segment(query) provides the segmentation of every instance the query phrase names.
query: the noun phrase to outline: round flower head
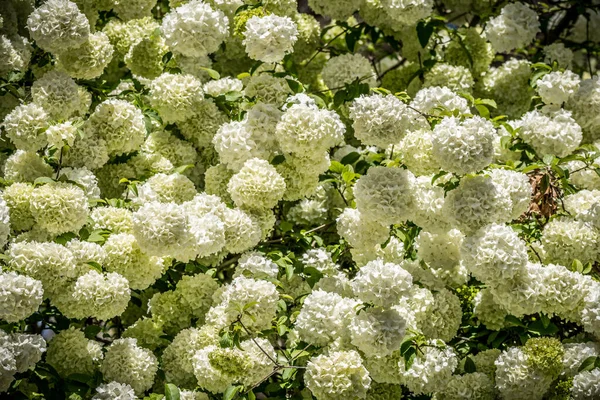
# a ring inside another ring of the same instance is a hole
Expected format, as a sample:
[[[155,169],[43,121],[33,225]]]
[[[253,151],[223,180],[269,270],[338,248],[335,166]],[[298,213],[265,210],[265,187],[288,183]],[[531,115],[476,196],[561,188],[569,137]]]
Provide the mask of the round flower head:
[[[441,87],[446,87],[454,91],[470,93],[474,84],[473,77],[469,69],[463,66],[458,66],[442,63],[436,63],[432,69],[424,75],[424,80],[423,87],[432,87],[436,86]]]
[[[384,148],[390,145],[397,144],[407,133],[424,126],[428,122],[416,112],[410,109],[396,97],[392,95],[385,96],[378,94],[374,94],[369,96],[364,95],[354,100],[350,108],[350,117],[353,121],[354,134],[364,145],[374,145]]]
[[[195,376],[197,380],[196,384],[203,389],[216,394],[224,392],[229,386],[242,379],[248,372],[252,365],[251,361],[248,356],[244,351],[236,347],[232,348],[221,348],[214,345],[210,345],[197,351],[194,355],[192,361]]]
[[[588,342],[586,343],[567,343],[563,344],[564,349],[563,366],[562,373],[572,377],[578,374],[578,370],[584,360],[590,357],[599,356],[600,349],[596,343],[592,342]]]
[[[121,20],[126,21],[136,19],[140,19],[151,15],[151,11],[156,4],[157,0],[131,0],[127,2],[121,1],[115,1],[114,3],[113,10],[118,16]]]
[[[192,144],[179,138],[165,130],[159,130],[151,133],[147,136],[145,141],[141,148],[142,152],[149,153],[153,155],[165,157],[172,163],[174,167],[179,167],[185,165],[190,165],[196,163],[198,157],[197,153]]]
[[[159,173],[151,177],[143,184],[137,188],[138,194],[130,193],[133,195],[132,202],[137,205],[152,201],[157,201],[163,203],[167,203],[171,202],[179,204],[193,199],[197,192],[193,182],[187,177],[179,173],[169,174]]]
[[[169,50],[163,37],[155,34],[145,37],[130,48],[124,59],[127,66],[133,75],[142,77],[148,79],[154,79],[162,73],[164,68],[163,57]]]
[[[490,122],[480,117],[476,116],[462,121],[455,117],[444,118],[433,130],[433,156],[443,170],[461,175],[480,171],[491,163],[494,152],[495,129]]]
[[[117,339],[108,347],[101,369],[104,379],[130,385],[134,390],[137,395],[141,395],[153,385],[155,375],[158,369],[158,363],[156,358],[152,352],[137,345],[136,339],[130,338],[124,339]]]
[[[339,1],[319,0],[309,0],[308,4],[313,11],[318,14],[340,20],[344,20],[351,16],[354,12],[358,10],[361,4],[360,0]]]
[[[67,122],[50,126],[45,132],[48,145],[56,148],[65,152],[67,151],[62,147],[66,145],[73,146],[73,145],[78,133],[78,129],[71,121],[67,121]]]
[[[428,129],[420,129],[407,132],[406,134],[396,149],[398,152],[402,161],[408,168],[412,172],[416,175],[426,175],[435,174],[440,168],[433,155],[433,138],[432,131]]]
[[[434,302],[428,307],[424,318],[419,322],[419,326],[426,338],[439,339],[446,341],[450,341],[457,335],[462,319],[462,311],[459,298],[451,291],[443,288],[433,294]]]
[[[35,188],[32,193],[30,206],[31,212],[38,225],[49,233],[59,235],[66,232],[76,232],[87,222],[88,212],[89,211],[87,198],[83,190],[73,184],[58,182],[53,182]]]
[[[336,221],[337,230],[339,235],[343,237],[352,246],[358,248],[365,248],[372,247],[378,244],[384,243],[389,237],[389,226],[366,218],[358,209],[346,208],[339,216]]]
[[[110,207],[101,207],[93,208],[90,216],[94,223],[93,222],[94,229],[103,229],[110,230],[111,232],[116,234],[121,233],[131,233],[133,230],[133,223],[132,212],[125,208]]]
[[[17,182],[33,182],[40,177],[49,177],[54,173],[53,169],[44,159],[34,152],[27,152],[23,150],[18,150],[6,160],[4,167],[4,179],[11,180]]]
[[[41,335],[35,334],[30,334],[16,333],[17,332],[7,335],[3,338],[0,334],[0,340],[1,346],[10,350],[13,354],[15,360],[16,372],[21,373],[25,372],[36,364],[41,360],[43,354],[46,350],[46,341]]]
[[[58,68],[63,70],[69,74],[72,78],[89,80],[99,77],[112,59],[114,49],[111,44],[107,35],[102,32],[97,32],[90,35],[84,43],[77,47],[66,50],[62,49],[57,55],[58,59]]]
[[[458,364],[457,356],[451,348],[445,346],[442,342],[434,341],[430,341],[427,346],[422,347],[422,351],[418,352],[410,368],[406,369],[405,364],[405,360],[401,359],[398,365],[402,375],[403,384],[409,388],[414,394],[425,394],[443,390],[452,378],[452,374]]]
[[[151,104],[155,107],[164,121],[168,123],[175,122],[181,122],[193,116],[195,112],[194,109],[204,98],[201,81],[191,75],[164,73],[151,82],[149,95]]]
[[[6,203],[8,207],[10,223],[11,229],[16,232],[28,230],[33,226],[35,222],[30,210],[30,204],[31,194],[34,189],[33,185],[25,183],[13,183],[12,185],[5,187],[1,197]]]
[[[512,204],[511,219],[518,219],[522,214],[528,210],[531,202],[532,189],[527,175],[519,172],[502,169],[495,169],[488,172],[495,184],[500,186],[505,192],[509,194]]]
[[[392,263],[385,263],[380,259],[370,262],[361,268],[356,276],[352,281],[352,286],[356,297],[364,302],[371,303],[377,306],[386,307],[390,307],[399,302],[401,298],[408,295],[412,285],[412,276],[399,265]]]
[[[63,176],[79,185],[81,185],[88,199],[96,199],[100,198],[100,190],[98,186],[96,177],[91,171],[86,168],[75,168],[65,167],[60,170],[59,178]]]
[[[24,275],[19,275],[13,272],[8,272],[4,273],[0,273],[0,319],[10,323],[17,322],[26,318],[36,311],[41,303],[43,298],[43,290],[41,282]]]
[[[289,153],[296,153],[301,156],[313,154],[327,150],[331,147],[338,145],[342,140],[344,135],[345,127],[340,118],[334,111],[318,109],[316,106],[299,104],[295,104],[285,111],[280,121],[277,125],[275,134],[282,150]]]
[[[353,299],[343,297],[339,294],[316,289],[305,298],[301,309],[296,320],[296,328],[299,338],[304,341],[319,346],[324,346],[336,340],[341,339],[346,341],[350,341],[350,335],[347,328],[356,314],[356,308],[361,303]]]
[[[453,91],[446,87],[441,87],[433,86],[419,90],[410,104],[411,107],[425,114],[439,115],[439,111],[435,108],[442,108],[450,111],[457,110],[462,114],[467,114],[470,110],[466,99],[457,95]]]
[[[309,360],[304,378],[305,384],[315,397],[320,400],[333,400],[342,398],[350,400],[355,400],[366,399],[367,393],[371,383],[371,379],[368,372],[362,363],[362,360],[358,352],[352,350],[348,351],[342,351],[330,352],[329,355],[320,355]]]
[[[517,233],[508,226],[496,224],[492,224],[484,227],[464,239],[461,249],[462,261],[474,277],[486,284],[490,285],[512,279],[520,274],[526,266],[528,259],[526,244],[518,237]]]
[[[491,400],[496,398],[496,391],[493,380],[488,375],[478,372],[461,375],[454,375],[448,382],[447,386],[440,392],[436,393],[433,399],[442,399],[453,400],[472,399]]]
[[[458,230],[454,229],[447,232],[441,233],[433,233],[422,230],[416,238],[414,243],[419,258],[426,262],[431,268],[440,268],[449,270],[456,266],[460,259],[459,249],[464,237]]]
[[[506,326],[505,318],[509,313],[495,301],[493,295],[489,289],[485,288],[478,292],[473,301],[473,316],[482,324],[486,326],[486,328],[493,330],[500,330]]]
[[[10,113],[6,116],[2,125],[6,131],[6,135],[18,149],[34,152],[44,147],[47,143],[45,131],[48,127],[49,117],[43,108],[34,103],[19,105]]]
[[[415,21],[428,17],[432,13],[433,5],[433,0],[414,0],[410,1],[396,0],[382,0],[381,4],[383,8],[383,12],[389,13],[389,15],[395,22],[409,25],[413,25]]]
[[[600,126],[600,77],[596,76],[594,78],[581,81],[579,89],[569,99],[565,106],[568,110],[572,111],[573,117],[582,128],[584,139],[584,143],[592,143],[600,138],[599,130]]]
[[[510,219],[510,213],[512,204],[509,196],[502,189],[499,185],[496,185],[490,177],[482,176],[463,177],[458,187],[448,192],[443,206],[443,210],[448,219],[460,230],[466,234],[472,233],[478,229],[488,224],[496,222],[504,222]]]
[[[452,228],[449,217],[444,211],[445,197],[444,188],[431,184],[432,178],[428,176],[423,176],[416,179],[415,191],[414,195],[415,199],[414,204],[415,208],[415,212],[411,217],[411,221],[426,230],[433,233],[445,233]]]
[[[229,21],[223,12],[219,10],[213,10],[210,5],[198,0],[193,0],[188,3],[171,10],[164,18],[162,24],[162,32],[165,37],[167,45],[174,51],[183,55],[191,57],[198,57],[217,51],[222,42],[228,37]]]
[[[205,94],[213,97],[217,97],[221,95],[224,95],[230,92],[243,92],[243,84],[241,80],[234,78],[230,77],[226,77],[217,80],[213,80],[205,83],[203,87]]]
[[[507,61],[497,68],[490,68],[479,83],[479,96],[494,99],[498,108],[492,111],[492,115],[507,115],[512,118],[518,118],[529,109],[534,92],[529,83],[531,72],[531,64],[526,60],[513,58]]]
[[[522,348],[516,347],[512,347],[501,354],[498,358],[495,363],[497,369],[495,375],[496,387],[504,398],[508,398],[517,400],[534,399],[542,399],[543,394],[548,390],[553,380],[553,376],[543,373],[533,366],[530,357]]]
[[[87,315],[92,316],[100,320],[106,320],[122,314],[126,308],[130,298],[130,292],[127,279],[117,273],[112,273],[102,274],[93,270],[78,278],[75,284],[73,296],[74,300],[85,308]]]
[[[378,308],[372,308],[361,312],[353,319],[349,328],[351,336],[351,343],[365,354],[376,354],[379,356],[385,356],[389,355],[401,345],[404,337],[406,322],[402,316],[394,309],[383,311]]]
[[[146,288],[157,280],[161,276],[165,266],[163,260],[157,257],[152,257],[143,252],[135,238],[132,234],[126,233],[121,233],[117,234],[112,234],[107,240],[103,247],[107,256],[105,266],[107,271],[112,272],[116,272],[125,277],[128,281],[131,288],[141,290]]]
[[[80,12],[76,4],[67,0],[49,0],[28,16],[27,25],[31,36],[36,42],[38,46],[47,51],[54,53],[77,47],[85,42],[90,34],[90,25],[88,20],[84,14]]]
[[[545,115],[537,111],[532,111],[525,114],[517,123],[520,129],[518,134],[524,141],[532,146],[539,156],[549,155],[555,155],[558,157],[564,157],[570,154],[578,147],[582,140],[582,129],[572,117],[570,112],[561,110],[552,115]]]
[[[0,62],[0,76],[4,76],[13,71],[26,71],[30,62],[32,54],[32,48],[28,40],[23,37],[16,35],[9,38],[5,35],[0,35],[0,55],[2,62]]]
[[[172,341],[163,352],[161,363],[162,369],[164,370],[167,381],[186,388],[195,388],[198,383],[194,373],[194,368],[192,363],[192,359],[195,353],[205,347],[218,343],[218,330],[206,324],[202,329],[191,328],[185,329],[178,333]]]
[[[544,103],[560,105],[568,101],[571,96],[579,89],[580,79],[578,75],[569,70],[565,70],[564,72],[555,71],[547,74],[537,81],[536,82],[538,92]]]
[[[573,386],[571,390],[571,395],[574,400],[581,400],[598,398],[600,395],[600,369],[597,368],[590,371],[583,371],[573,377]]]
[[[84,167],[95,170],[102,167],[109,161],[108,146],[106,141],[98,136],[98,135],[87,132],[84,137],[76,136],[72,147],[67,151],[63,153],[63,161],[65,165],[79,168]]]
[[[285,78],[277,77],[267,73],[258,73],[252,76],[251,76],[246,85],[244,92],[247,97],[253,98],[257,101],[275,105],[279,107],[284,104],[289,95],[294,94]]]
[[[555,62],[562,68],[570,68],[574,57],[574,52],[570,49],[565,47],[564,43],[553,43],[543,47],[545,57],[544,58],[544,62],[551,65]]]
[[[521,48],[532,42],[540,29],[540,25],[537,13],[526,5],[518,2],[506,5],[502,9],[500,15],[489,20],[486,26],[485,33],[486,38],[490,41],[495,50],[502,53],[510,51],[516,48]]]
[[[180,293],[183,304],[190,309],[194,317],[203,320],[205,315],[213,303],[212,296],[217,290],[219,287],[218,283],[211,277],[205,274],[198,274],[193,276],[184,276],[177,284],[176,290]]]
[[[234,278],[240,276],[249,276],[256,279],[276,278],[279,271],[278,266],[272,261],[260,252],[251,251],[242,254],[238,261],[238,264],[235,270]]]
[[[552,220],[547,224],[544,227],[540,241],[544,249],[544,261],[548,263],[554,263],[562,265],[571,265],[574,259],[577,259],[583,263],[594,262],[599,254],[597,249],[599,238],[597,230],[592,228],[589,224],[582,221],[576,221],[566,217],[560,217]]]
[[[409,219],[413,211],[414,176],[409,170],[400,168],[373,167],[368,170],[367,174],[358,179],[354,188],[354,194],[356,201],[357,208],[360,212],[362,217],[370,221],[374,221],[383,224],[399,224]]]
[[[460,40],[451,40],[444,52],[444,57],[447,62],[452,65],[462,66],[470,69],[474,77],[478,77],[487,71],[494,57],[494,52],[490,43],[487,42],[480,32],[478,27],[471,27],[469,28],[460,28],[456,31],[463,36]]]
[[[138,150],[145,138],[146,133],[146,129],[142,112],[132,104],[124,100],[110,99],[99,104],[86,122],[85,131],[88,137],[98,137],[105,141],[109,155],[119,155]]]
[[[243,167],[231,179],[228,184],[228,191],[236,205],[248,209],[270,209],[276,206],[278,202],[282,199],[285,191],[285,181],[272,165],[267,161],[254,158],[245,162]]]
[[[133,389],[130,385],[112,381],[112,382],[100,384],[96,389],[96,394],[92,398],[92,400],[136,400],[137,398]]]
[[[366,83],[371,87],[376,86],[376,74],[368,59],[360,54],[354,54],[349,53],[333,57],[327,61],[321,73],[324,82],[330,90],[337,90],[343,88],[346,84],[350,84],[356,80]]]
[[[282,61],[285,55],[292,52],[294,44],[298,37],[298,31],[295,24],[291,18],[272,14],[263,17],[255,16],[251,17],[246,23],[246,29],[244,33],[245,38],[243,43],[250,58],[268,63],[273,63]]]
[[[78,373],[92,375],[94,374],[103,358],[102,346],[99,342],[87,339],[82,331],[72,327],[62,331],[52,338],[49,344],[46,356],[46,362],[56,369],[61,377],[66,377],[70,375]]]
[[[51,70],[43,75],[42,77],[34,82],[31,90],[34,103],[40,106],[55,120],[63,120],[68,118],[78,110],[81,105],[81,101],[77,84],[64,72],[56,70]]]

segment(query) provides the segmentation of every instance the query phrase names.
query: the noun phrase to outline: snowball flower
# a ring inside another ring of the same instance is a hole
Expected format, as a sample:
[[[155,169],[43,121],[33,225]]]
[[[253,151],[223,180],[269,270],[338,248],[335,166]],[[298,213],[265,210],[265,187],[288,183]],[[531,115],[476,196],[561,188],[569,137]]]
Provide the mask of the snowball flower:
[[[404,337],[406,322],[397,310],[393,309],[384,311],[379,308],[373,308],[359,312],[357,317],[353,319],[349,327],[351,338],[351,343],[365,354],[376,354],[379,356],[386,356],[391,354],[401,346]]]
[[[6,116],[2,125],[6,131],[6,135],[18,149],[34,152],[44,147],[47,143],[45,132],[49,124],[49,117],[43,108],[34,103],[18,105],[13,111]]]
[[[150,91],[149,96],[151,104],[156,108],[158,112],[165,122],[169,123],[176,122],[181,122],[194,116],[195,108],[204,98],[201,81],[191,75],[177,74],[173,74],[166,72],[159,76],[150,83]]]
[[[191,57],[199,57],[217,51],[220,45],[228,37],[229,21],[223,12],[219,10],[214,10],[210,5],[199,0],[193,0],[193,1],[173,9],[164,17],[161,29],[167,44],[172,50],[183,55]]]
[[[385,148],[390,145],[397,144],[407,133],[426,125],[427,121],[415,111],[408,108],[403,102],[393,95],[384,96],[380,94],[375,94],[367,96],[363,95],[353,101],[350,107],[350,117],[353,121],[354,134],[356,138],[366,145],[373,145]]]
[[[68,232],[77,232],[87,221],[88,214],[89,210],[87,197],[82,189],[70,183],[57,182],[53,182],[37,187],[32,191],[30,207],[32,215],[40,227],[52,234],[58,235]]]
[[[92,270],[78,278],[74,286],[73,299],[84,307],[87,315],[92,316],[100,320],[106,320],[122,314],[127,307],[130,297],[130,292],[127,279],[117,273],[113,273],[102,274],[94,270]]]
[[[26,318],[36,311],[41,303],[43,298],[43,290],[41,282],[24,275],[19,275],[14,272],[7,272],[5,273],[0,273],[0,319],[4,320],[10,323],[17,322]]]
[[[351,208],[346,208],[336,220],[337,231],[351,246],[359,248],[368,248],[384,242],[389,238],[389,226],[371,220],[364,216],[359,210]]]
[[[336,90],[342,88],[347,84],[351,84],[356,80],[366,83],[371,87],[376,86],[376,74],[368,59],[358,53],[354,54],[348,53],[342,55],[336,56],[329,59],[326,63],[321,73],[324,82],[330,90]]]
[[[136,400],[137,398],[133,389],[130,385],[112,381],[112,382],[100,384],[96,389],[96,394],[92,398],[92,400]]]
[[[88,20],[84,14],[78,9],[77,4],[67,0],[49,0],[30,14],[27,20],[27,26],[31,36],[36,42],[38,46],[47,51],[55,53],[76,47],[84,43],[90,34],[90,25]]]
[[[462,114],[466,114],[470,112],[467,100],[446,87],[433,86],[421,89],[414,97],[410,104],[411,107],[425,114],[439,115],[439,111],[435,108],[442,108],[450,111],[457,110]]]
[[[129,338],[115,340],[108,348],[101,369],[104,379],[108,381],[113,381],[129,385],[134,389],[136,395],[141,395],[152,386],[158,367],[157,359],[151,351],[138,346],[136,339]]]
[[[378,259],[371,261],[361,268],[356,276],[352,281],[352,287],[357,298],[364,302],[371,303],[377,306],[386,307],[390,307],[398,303],[402,297],[408,296],[413,283],[411,274],[405,270],[398,264],[382,262],[383,260]]]
[[[304,378],[306,386],[318,400],[336,400],[342,398],[350,400],[358,400],[367,398],[367,392],[371,383],[371,379],[368,372],[362,363],[362,360],[358,352],[352,350],[348,351],[342,351],[330,352],[329,355],[321,355],[314,357],[309,360]]]
[[[594,399],[600,396],[600,369],[596,368],[591,371],[583,371],[573,377],[573,386],[571,390],[571,395],[574,400]]]
[[[402,0],[382,0],[381,4],[383,8],[381,12],[386,13],[397,23],[409,25],[414,25],[414,22],[427,17],[432,13],[433,5],[433,0],[412,0],[408,1]]]
[[[103,358],[102,346],[99,342],[87,339],[83,331],[71,327],[71,328],[62,331],[52,338],[49,344],[46,356],[46,362],[55,368],[61,377],[66,377],[76,373],[92,375],[94,374]]]
[[[72,78],[63,71],[51,70],[44,74],[41,78],[34,81],[31,91],[34,103],[40,106],[54,119],[59,120],[63,120],[68,118],[76,112],[81,106],[81,100],[79,94],[78,86]]]
[[[538,111],[532,111],[527,113],[517,122],[521,129],[518,134],[522,137],[524,141],[532,146],[537,153],[541,156],[549,154],[559,157],[564,157],[572,153],[580,144],[582,140],[582,129],[573,118],[568,111],[561,110],[551,115],[545,115]]]
[[[443,342],[430,341],[426,347],[421,347],[422,351],[418,352],[410,368],[405,369],[405,361],[402,357],[398,363],[401,373],[403,382],[414,394],[424,394],[433,392],[443,390],[451,379],[452,375],[458,364],[458,359],[453,349],[444,345]]]
[[[532,188],[527,175],[519,172],[505,169],[494,169],[486,173],[491,176],[494,183],[499,186],[504,192],[509,194],[512,205],[510,219],[518,219],[522,214],[528,210],[531,202],[532,192]]]
[[[72,78],[81,79],[92,79],[99,78],[112,59],[114,50],[107,35],[102,32],[97,32],[90,35],[84,43],[77,47],[69,49],[62,49],[57,55],[58,61],[57,68],[61,69],[68,73]]]
[[[433,156],[443,170],[461,175],[476,172],[483,169],[491,163],[494,152],[494,146],[495,130],[492,123],[478,116],[462,121],[455,117],[445,118],[433,128]]]
[[[408,169],[380,167],[371,167],[365,175],[361,176],[357,181],[354,187],[354,194],[356,201],[357,208],[363,217],[369,220],[383,224],[399,224],[409,219],[413,212],[414,190],[415,179],[413,174]]]
[[[492,18],[487,24],[484,33],[486,37],[491,43],[495,50],[502,53],[507,52],[516,48],[521,48],[532,42],[540,29],[540,24],[537,13],[526,5],[518,2],[509,4],[503,7],[499,16]]]
[[[254,158],[245,162],[243,167],[230,180],[228,184],[228,191],[236,205],[248,209],[270,209],[276,206],[278,202],[282,199],[286,188],[284,179],[268,161]]]
[[[271,14],[263,17],[253,16],[246,23],[246,28],[243,41],[246,51],[250,58],[267,63],[273,63],[280,62],[285,56],[293,51],[293,47],[298,37],[298,31],[294,22],[291,18]]]
[[[578,75],[569,70],[565,70],[564,72],[556,71],[548,73],[536,82],[538,92],[544,103],[549,104],[555,104],[560,105],[568,101],[571,96],[579,89],[580,79]]]

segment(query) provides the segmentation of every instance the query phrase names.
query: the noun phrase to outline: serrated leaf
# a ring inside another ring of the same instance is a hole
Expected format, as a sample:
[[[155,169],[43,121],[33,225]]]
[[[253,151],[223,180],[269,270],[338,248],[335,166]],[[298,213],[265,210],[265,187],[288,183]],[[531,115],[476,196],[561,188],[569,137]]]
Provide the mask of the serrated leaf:
[[[167,383],[166,385],[165,383],[165,400],[180,400],[180,391],[178,387],[171,383]]]

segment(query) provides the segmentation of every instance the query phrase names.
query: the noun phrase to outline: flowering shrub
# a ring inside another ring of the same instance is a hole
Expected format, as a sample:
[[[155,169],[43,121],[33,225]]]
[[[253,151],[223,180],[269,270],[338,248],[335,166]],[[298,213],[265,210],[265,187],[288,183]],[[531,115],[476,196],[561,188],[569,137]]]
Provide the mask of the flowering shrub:
[[[0,15],[0,397],[13,399],[98,400],[247,400],[266,399],[367,400],[431,399],[600,400],[600,75],[600,2],[593,0],[307,0],[1,0]]]

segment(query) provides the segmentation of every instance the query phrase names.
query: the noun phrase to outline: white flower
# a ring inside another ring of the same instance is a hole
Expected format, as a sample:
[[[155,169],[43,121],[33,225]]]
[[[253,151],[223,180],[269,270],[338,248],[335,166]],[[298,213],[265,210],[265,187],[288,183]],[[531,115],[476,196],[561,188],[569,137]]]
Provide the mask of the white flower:
[[[577,374],[573,379],[573,385],[571,392],[573,399],[578,400],[593,399],[600,396],[600,369],[597,368],[590,371],[584,371]]]
[[[336,220],[337,231],[351,246],[359,248],[366,248],[381,244],[387,240],[389,236],[389,226],[369,219],[362,215],[359,210],[351,208],[346,208]]]
[[[78,278],[74,286],[73,299],[85,308],[87,315],[92,316],[100,320],[106,320],[122,314],[125,310],[128,304],[130,297],[130,292],[127,279],[117,273],[112,273],[102,274],[93,270]]]
[[[205,94],[215,97],[226,94],[230,92],[241,92],[243,89],[243,84],[241,80],[235,78],[229,77],[225,77],[220,79],[210,81],[205,83],[203,87]]]
[[[343,88],[346,84],[350,84],[357,80],[363,83],[367,83],[371,87],[376,86],[376,74],[368,59],[358,53],[355,54],[349,53],[333,57],[327,61],[321,73],[324,82],[330,90],[337,90]]]
[[[162,24],[162,32],[165,37],[168,46],[174,51],[183,55],[193,57],[203,56],[216,51],[220,45],[228,36],[229,22],[227,18],[223,12],[219,10],[213,10],[210,5],[198,0],[194,0],[188,3],[171,10],[164,18]]]
[[[43,290],[41,282],[24,275],[19,275],[14,272],[7,272],[5,273],[0,273],[0,318],[10,323],[17,322],[26,318],[36,311],[43,299]]]
[[[49,123],[49,117],[43,108],[34,103],[19,105],[10,113],[6,116],[2,125],[6,131],[6,135],[18,149],[34,152],[44,147],[47,143],[45,131],[48,127]]]
[[[56,70],[51,70],[46,73],[39,79],[34,82],[31,91],[34,103],[40,106],[54,119],[59,120],[63,120],[68,118],[76,112],[81,106],[81,102],[78,87],[74,80],[64,72]]]
[[[371,167],[367,173],[358,179],[354,187],[354,194],[356,201],[357,208],[360,212],[361,218],[387,225],[392,224],[399,224],[409,219],[413,212],[414,190],[415,179],[413,174],[409,170],[400,168],[378,167]]]
[[[335,19],[344,20],[352,15],[360,7],[361,3],[359,0],[348,0],[344,1],[336,0],[309,0],[308,5],[309,3],[310,8],[318,14],[329,16]]]
[[[491,176],[494,183],[502,188],[505,192],[509,194],[512,204],[511,219],[518,219],[522,214],[528,210],[531,202],[532,188],[527,175],[519,172],[505,169],[494,169],[486,173]]]
[[[124,339],[117,339],[108,347],[101,369],[105,380],[118,382],[124,384],[130,385],[134,390],[137,395],[141,395],[152,386],[158,367],[157,359],[151,351],[138,346],[136,339],[130,338]]]
[[[452,377],[452,373],[456,368],[458,364],[458,360],[456,355],[452,348],[445,346],[443,342],[435,341],[430,341],[427,346],[420,348],[423,350],[418,352],[412,364],[409,369],[405,369],[405,360],[401,358],[398,365],[401,371],[403,383],[415,394],[424,394],[433,392],[443,390]]]
[[[434,5],[432,0],[384,0],[380,2],[383,8],[381,12],[388,13],[391,18],[397,23],[409,25],[413,25],[417,21],[427,17],[432,13],[433,5]]]
[[[578,147],[582,140],[582,129],[576,122],[568,111],[561,110],[551,115],[545,115],[537,111],[532,111],[527,113],[516,123],[520,128],[518,133],[526,143],[530,144],[541,157],[548,154],[560,157],[564,157],[570,154]]]
[[[463,121],[455,117],[445,118],[433,128],[433,156],[443,170],[461,175],[480,171],[491,163],[494,151],[495,130],[491,122],[477,116]]]
[[[246,29],[244,33],[245,38],[243,43],[250,58],[268,63],[274,63],[282,61],[285,55],[291,53],[294,45],[298,37],[298,31],[294,22],[291,18],[272,14],[263,17],[255,16],[251,17],[246,23]]]
[[[102,32],[96,32],[87,36],[87,40],[77,47],[67,49],[61,48],[57,54],[58,61],[57,68],[66,71],[72,78],[81,79],[93,79],[97,78],[101,75],[112,59],[114,50],[107,35]]]
[[[200,80],[191,75],[177,74],[173,74],[166,72],[159,76],[150,83],[150,91],[149,95],[151,104],[155,107],[164,121],[168,123],[177,122],[182,122],[194,116],[195,112],[195,107],[203,100],[204,96],[202,89],[202,84]]]
[[[390,307],[398,303],[402,297],[409,296],[409,292],[412,287],[412,277],[410,273],[405,270],[399,265],[392,263],[386,263],[379,259],[368,263],[360,269],[358,273],[352,281],[352,286],[356,297],[364,302],[371,303],[377,306]]]
[[[274,208],[283,197],[286,188],[284,179],[268,161],[254,158],[245,162],[243,167],[230,180],[228,184],[228,190],[232,199],[238,207],[261,210]]]
[[[589,224],[582,221],[576,221],[566,217],[560,217],[552,220],[544,226],[540,240],[544,250],[544,261],[548,263],[556,263],[562,265],[570,265],[575,258],[583,263],[592,262],[598,257],[598,241],[600,240],[598,231]]]
[[[71,327],[71,328],[62,331],[52,338],[49,344],[46,356],[46,362],[55,368],[61,377],[66,377],[73,374],[82,373],[92,375],[98,368],[100,363],[104,356],[102,350],[102,345],[96,341],[86,339],[83,331]]]
[[[581,81],[579,89],[570,98],[564,108],[572,111],[573,117],[582,128],[584,137],[584,143],[590,143],[600,138],[599,130],[600,126],[600,77],[595,76],[591,79]]]
[[[322,355],[314,357],[309,360],[304,378],[306,386],[318,400],[336,400],[342,398],[350,400],[366,399],[371,382],[368,372],[362,364],[362,360],[358,352],[352,350],[350,351],[342,351],[332,352],[328,355]]]
[[[27,24],[31,37],[36,41],[37,45],[45,50],[54,53],[77,47],[85,42],[90,34],[90,25],[85,15],[80,11],[75,3],[67,0],[49,0],[30,14],[27,20]]]
[[[496,386],[500,393],[503,397],[517,400],[540,399],[549,388],[553,378],[545,374],[543,374],[531,365],[528,354],[518,347],[512,347],[502,353],[498,358],[495,363],[497,369],[495,374]]]
[[[112,382],[100,384],[96,389],[96,394],[92,398],[92,400],[135,400],[136,398],[135,393],[133,389],[130,385],[112,381]]]
[[[574,54],[572,50],[568,48],[567,49],[563,43],[553,43],[544,47],[543,50],[545,55],[544,62],[551,64],[556,61],[560,68],[570,68],[573,60]]]
[[[580,79],[578,75],[569,70],[565,70],[564,72],[555,71],[545,75],[536,82],[538,92],[544,103],[549,104],[555,104],[560,105],[568,101],[571,96],[579,89]]]
[[[457,95],[453,91],[446,87],[440,87],[434,86],[421,89],[414,97],[410,104],[411,107],[425,114],[439,115],[439,111],[435,109],[441,107],[450,111],[457,110],[462,114],[469,113],[469,107],[466,99]]]
[[[427,121],[415,111],[410,109],[396,97],[392,95],[383,96],[379,94],[374,94],[369,96],[363,95],[353,101],[350,107],[350,117],[353,121],[354,134],[364,145],[374,145],[384,148],[390,145],[397,144],[407,133],[427,125]]]
[[[60,182],[55,182],[36,187],[32,192],[30,207],[31,212],[38,225],[50,233],[58,235],[67,232],[77,232],[87,221],[89,211],[88,202],[86,195],[82,189],[72,184]]]
[[[391,354],[401,346],[404,337],[406,322],[402,316],[394,309],[384,311],[379,308],[371,308],[360,312],[356,318],[353,318],[349,327],[351,338],[351,343],[365,354],[376,354],[379,356],[387,356]]]
[[[518,2],[509,4],[503,7],[499,16],[493,18],[488,22],[484,33],[486,37],[492,44],[495,50],[502,53],[507,52],[516,48],[521,48],[531,43],[540,29],[540,25],[537,13],[526,5]]]

